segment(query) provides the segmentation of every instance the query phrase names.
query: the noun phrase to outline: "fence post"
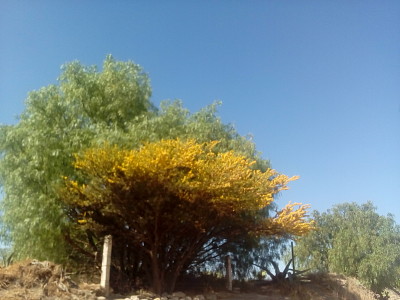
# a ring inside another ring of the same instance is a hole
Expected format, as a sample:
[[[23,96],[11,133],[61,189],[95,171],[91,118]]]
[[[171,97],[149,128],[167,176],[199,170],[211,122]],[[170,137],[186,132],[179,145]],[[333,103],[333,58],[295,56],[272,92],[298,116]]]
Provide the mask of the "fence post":
[[[111,258],[112,244],[112,237],[111,235],[107,235],[104,239],[103,252],[102,263],[101,276],[101,280],[100,285],[102,289],[104,289],[105,296],[108,297],[110,293],[110,288],[109,284],[110,276]]]
[[[293,245],[293,240],[291,243],[291,250],[292,258],[292,262],[293,276],[295,276],[296,275],[295,262],[294,250]]]
[[[225,263],[226,267],[226,286],[227,290],[232,291],[232,268],[231,259],[229,255],[228,256],[227,254]]]

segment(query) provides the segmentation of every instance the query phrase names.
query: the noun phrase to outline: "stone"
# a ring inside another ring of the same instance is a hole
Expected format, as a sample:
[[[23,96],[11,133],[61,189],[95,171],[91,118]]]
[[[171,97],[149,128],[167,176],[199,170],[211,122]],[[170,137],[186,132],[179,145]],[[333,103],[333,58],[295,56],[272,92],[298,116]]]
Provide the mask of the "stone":
[[[131,297],[130,295],[130,300],[139,300],[139,299],[138,295],[132,295]]]
[[[157,295],[150,292],[146,292],[146,291],[144,292],[139,295],[138,294],[138,299],[142,300],[145,299],[152,299],[157,297]]]
[[[174,297],[185,298],[186,296],[186,294],[182,292],[178,291],[179,292],[175,292],[171,295]]]
[[[214,294],[207,294],[206,296],[205,294],[205,299],[208,300],[217,300],[217,296]]]

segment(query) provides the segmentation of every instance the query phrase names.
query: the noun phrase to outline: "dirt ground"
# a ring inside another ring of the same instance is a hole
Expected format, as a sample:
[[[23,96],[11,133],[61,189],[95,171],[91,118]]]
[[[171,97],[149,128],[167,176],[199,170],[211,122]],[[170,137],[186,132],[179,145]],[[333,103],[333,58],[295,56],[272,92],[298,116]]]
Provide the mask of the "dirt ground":
[[[102,293],[98,284],[76,283],[65,273],[61,267],[50,262],[41,262],[33,260],[14,264],[6,268],[0,268],[0,300],[78,300],[82,299],[91,300],[97,300]],[[305,300],[309,299],[324,300],[368,300],[379,299],[372,292],[364,288],[357,280],[334,274],[307,275],[301,281],[291,282],[285,282],[278,284],[267,281],[250,281],[235,287],[232,292],[221,290],[211,291],[212,294],[205,294],[203,299],[242,300]],[[400,300],[400,291],[388,291],[390,300]],[[130,299],[132,295],[113,295],[108,299]],[[190,296],[190,290],[185,291],[183,286],[183,292]],[[147,299],[157,299],[156,295]],[[185,300],[194,298],[187,297]]]

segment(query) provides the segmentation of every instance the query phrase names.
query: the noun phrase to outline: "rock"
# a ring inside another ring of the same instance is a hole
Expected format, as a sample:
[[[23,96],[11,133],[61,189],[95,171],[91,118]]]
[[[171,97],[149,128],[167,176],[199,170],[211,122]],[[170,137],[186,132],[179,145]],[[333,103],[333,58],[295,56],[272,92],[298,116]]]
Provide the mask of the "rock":
[[[133,295],[129,298],[132,300],[139,300],[139,297],[137,295]]]
[[[142,293],[139,295],[138,294],[138,299],[144,300],[145,299],[152,299],[158,296],[150,292],[144,292]]]
[[[207,294],[206,296],[205,294],[205,299],[208,300],[217,300],[217,296],[214,294]]]
[[[102,296],[98,296],[97,299],[98,300],[106,300],[106,297]]]
[[[171,295],[174,297],[185,298],[186,296],[186,294],[182,292],[178,291],[179,292],[175,292]]]
[[[195,300],[205,300],[205,299],[204,295],[197,295],[192,299]]]

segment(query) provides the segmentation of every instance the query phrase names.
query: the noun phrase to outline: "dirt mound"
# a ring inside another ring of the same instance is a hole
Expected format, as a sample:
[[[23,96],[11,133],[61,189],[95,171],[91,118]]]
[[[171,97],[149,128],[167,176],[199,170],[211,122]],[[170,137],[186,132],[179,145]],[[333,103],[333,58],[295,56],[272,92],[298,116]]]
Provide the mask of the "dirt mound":
[[[62,267],[50,262],[40,262],[36,260],[30,260],[17,263],[5,268],[0,268],[0,299],[5,300],[24,299],[35,300],[60,299],[64,300],[77,299],[85,299],[92,300],[96,299],[96,295],[99,291],[99,286],[95,285],[88,285],[83,289],[66,275]]]
[[[226,292],[222,287],[220,291],[216,285],[216,291],[206,292],[204,299],[239,300],[281,300],[285,299],[302,300],[312,300],[316,299],[331,300],[373,300],[378,299],[377,295],[366,289],[354,279],[334,274],[311,274],[293,282],[286,281],[279,283],[262,280],[239,283],[235,286],[233,292]],[[96,300],[102,293],[98,284],[76,283],[66,274],[62,267],[50,262],[42,262],[31,260],[13,264],[6,268],[0,268],[0,300],[7,300],[82,300]],[[185,282],[180,288],[190,295],[198,293],[198,289],[195,285]],[[400,293],[396,291],[389,291],[390,300],[400,300]],[[144,299],[144,294],[134,293],[127,298],[136,299]],[[112,295],[111,299],[126,299],[126,296]],[[145,299],[160,299],[157,295],[152,296]],[[171,296],[163,299],[176,299]]]

